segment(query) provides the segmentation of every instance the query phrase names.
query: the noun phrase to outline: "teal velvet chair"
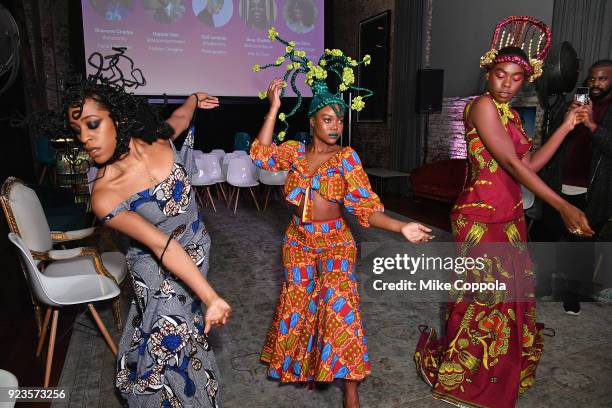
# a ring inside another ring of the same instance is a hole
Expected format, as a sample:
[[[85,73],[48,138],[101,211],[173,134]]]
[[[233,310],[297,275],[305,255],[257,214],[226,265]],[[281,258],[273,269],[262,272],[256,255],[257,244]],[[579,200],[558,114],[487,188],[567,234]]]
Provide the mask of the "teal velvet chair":
[[[251,138],[249,134],[245,132],[238,132],[235,134],[234,143],[234,151],[239,150],[246,151],[244,152],[249,152],[250,146]]]

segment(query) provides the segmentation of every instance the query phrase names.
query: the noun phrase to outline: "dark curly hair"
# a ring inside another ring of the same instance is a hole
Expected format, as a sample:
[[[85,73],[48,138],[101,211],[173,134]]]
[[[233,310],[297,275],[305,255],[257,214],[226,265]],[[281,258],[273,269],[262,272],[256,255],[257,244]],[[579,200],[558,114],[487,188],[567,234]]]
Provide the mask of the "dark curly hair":
[[[88,63],[98,71],[84,79],[81,74],[69,74],[65,76],[65,83],[60,112],[38,112],[29,116],[24,122],[33,127],[38,133],[54,137],[62,136],[74,140],[74,133],[70,127],[69,121],[80,118],[86,100],[91,99],[107,112],[115,124],[117,142],[115,150],[111,158],[100,166],[110,164],[129,152],[129,143],[132,136],[150,144],[159,139],[169,139],[175,131],[160,117],[158,109],[148,104],[144,98],[133,95],[127,90],[147,84],[140,69],[134,68],[133,60],[125,55],[125,48],[112,48],[117,53],[104,57],[99,53],[93,53],[88,59]],[[68,112],[74,108],[70,118]]]
[[[169,139],[173,133],[173,129],[161,118],[157,109],[147,103],[146,99],[134,95],[128,92],[129,88],[137,88],[147,83],[139,69],[134,68],[134,63],[125,53],[125,48],[112,48],[118,53],[104,57],[99,53],[93,53],[88,59],[88,63],[97,69],[96,73],[88,76],[87,80],[82,80],[67,85],[63,98],[62,111],[67,121],[77,119],[81,116],[84,103],[88,99],[95,101],[98,105],[109,112],[110,118],[115,122],[117,143],[113,156],[103,165],[112,163],[125,154],[129,152],[129,142],[132,137],[140,139],[150,144],[159,139]],[[127,65],[129,77],[125,74],[120,64]],[[71,114],[72,118],[67,118],[70,109],[74,109]]]

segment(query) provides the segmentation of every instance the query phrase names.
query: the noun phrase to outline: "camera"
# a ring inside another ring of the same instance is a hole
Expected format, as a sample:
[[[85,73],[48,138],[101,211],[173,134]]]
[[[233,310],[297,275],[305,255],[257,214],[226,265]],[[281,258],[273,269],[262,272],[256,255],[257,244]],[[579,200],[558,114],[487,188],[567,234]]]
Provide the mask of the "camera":
[[[582,105],[584,105],[588,104],[589,100],[589,88],[587,87],[578,87],[577,89],[574,97],[575,101]]]

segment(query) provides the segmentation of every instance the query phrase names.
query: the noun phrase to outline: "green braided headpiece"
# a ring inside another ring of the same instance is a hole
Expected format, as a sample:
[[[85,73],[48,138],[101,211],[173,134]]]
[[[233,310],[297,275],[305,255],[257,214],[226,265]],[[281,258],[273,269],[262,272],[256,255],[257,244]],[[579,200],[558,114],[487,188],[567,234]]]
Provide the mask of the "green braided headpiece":
[[[278,118],[283,124],[283,129],[278,135],[278,139],[283,140],[289,127],[287,119],[296,113],[302,102],[302,96],[296,85],[296,79],[301,73],[306,76],[305,83],[311,87],[313,95],[308,111],[308,116],[312,118],[320,109],[331,105],[338,116],[348,108],[340,93],[349,90],[359,91],[363,94],[352,98],[351,110],[361,111],[365,105],[364,99],[374,95],[371,90],[356,86],[353,68],[361,64],[368,66],[372,58],[367,54],[360,62],[344,55],[342,51],[337,49],[330,50],[326,48],[324,53],[315,65],[306,55],[305,51],[296,49],[293,41],[288,42],[279,37],[275,28],[271,27],[268,31],[268,36],[272,41],[276,40],[285,45],[285,54],[281,56],[273,63],[262,66],[255,64],[252,68],[253,72],[258,72],[262,69],[281,66],[285,61],[289,61],[284,75],[285,87],[288,82],[297,97],[297,102],[289,113],[279,113]],[[329,72],[335,73],[342,81],[336,93],[332,93],[325,82]],[[264,100],[267,96],[267,91],[261,91],[258,96]],[[281,93],[281,97],[284,97],[285,89]]]

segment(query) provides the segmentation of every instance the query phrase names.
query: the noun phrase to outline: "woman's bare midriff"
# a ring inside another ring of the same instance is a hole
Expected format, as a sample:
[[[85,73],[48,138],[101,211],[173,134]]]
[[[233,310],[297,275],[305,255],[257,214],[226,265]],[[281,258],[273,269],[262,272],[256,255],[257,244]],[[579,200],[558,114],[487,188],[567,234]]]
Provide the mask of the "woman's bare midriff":
[[[313,196],[312,210],[313,208],[312,221],[324,221],[339,218],[342,216],[341,205],[338,203],[329,202],[322,197],[315,191]],[[302,200],[299,207],[294,205],[294,212],[301,220],[304,209],[304,200]]]

